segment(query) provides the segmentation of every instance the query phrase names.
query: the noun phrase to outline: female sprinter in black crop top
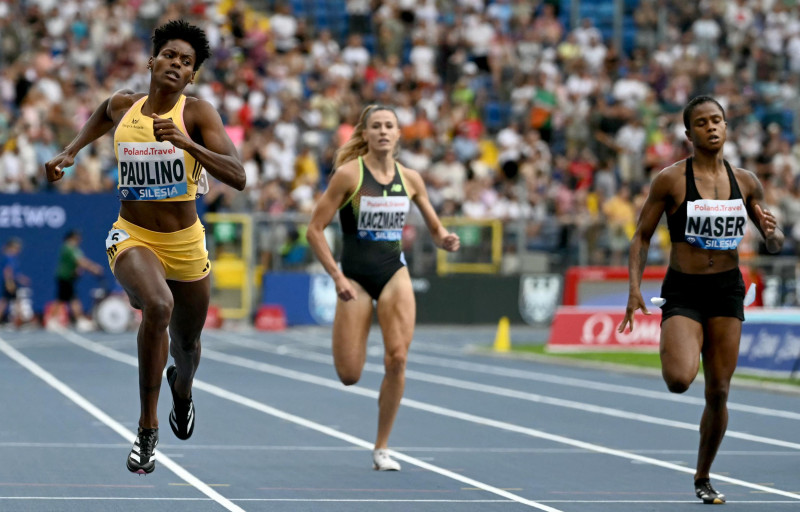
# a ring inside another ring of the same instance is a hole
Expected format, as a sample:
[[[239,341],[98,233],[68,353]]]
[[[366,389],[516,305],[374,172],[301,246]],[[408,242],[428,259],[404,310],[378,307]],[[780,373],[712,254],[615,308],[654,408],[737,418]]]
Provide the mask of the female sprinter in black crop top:
[[[380,389],[378,426],[373,458],[374,470],[400,470],[400,465],[390,457],[387,448],[389,435],[403,394],[406,356],[413,336],[416,308],[412,286],[401,248],[401,235],[411,200],[417,205],[437,246],[448,251],[457,251],[460,245],[459,237],[443,227],[430,203],[421,174],[396,163],[395,158],[400,132],[395,112],[389,107],[371,105],[363,110],[351,139],[336,152],[335,171],[326,190],[315,207],[307,232],[308,241],[321,263],[334,280],[338,297],[332,335],[334,365],[343,385],[353,385],[359,380],[367,355],[367,340],[373,313],[373,298],[377,304],[377,317],[383,334],[385,375]],[[344,243],[340,270],[322,232],[339,209]]]
[[[633,329],[636,309],[650,315],[641,294],[640,287],[651,238],[663,213],[666,212],[672,245],[668,271],[662,286],[663,307],[660,349],[663,377],[671,393],[684,393],[698,373],[701,354],[704,368],[706,405],[700,424],[700,442],[694,479],[696,496],[708,504],[725,503],[725,497],[711,486],[709,479],[710,468],[727,427],[727,400],[730,383],[737,361],[743,316],[744,286],[738,264],[738,244],[744,234],[748,215],[764,238],[769,251],[774,254],[781,250],[784,239],[773,214],[761,206],[764,196],[762,185],[751,171],[733,168],[722,158],[727,126],[724,110],[717,101],[706,95],[690,100],[683,113],[686,135],[693,146],[693,156],[664,169],[655,177],[640,216],[629,252],[629,295],[625,317],[619,328],[620,333],[628,326]]]

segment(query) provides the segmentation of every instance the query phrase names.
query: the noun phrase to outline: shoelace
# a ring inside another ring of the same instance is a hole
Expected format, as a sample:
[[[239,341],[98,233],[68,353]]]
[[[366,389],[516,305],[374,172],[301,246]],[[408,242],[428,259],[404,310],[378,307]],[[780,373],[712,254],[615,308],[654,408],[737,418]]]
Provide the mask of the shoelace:
[[[140,454],[142,458],[149,458],[153,456],[155,450],[157,439],[155,432],[149,433],[142,432],[140,436]]]
[[[702,495],[711,496],[717,495],[721,494],[715,490],[709,482],[704,482],[699,485],[699,491]]]

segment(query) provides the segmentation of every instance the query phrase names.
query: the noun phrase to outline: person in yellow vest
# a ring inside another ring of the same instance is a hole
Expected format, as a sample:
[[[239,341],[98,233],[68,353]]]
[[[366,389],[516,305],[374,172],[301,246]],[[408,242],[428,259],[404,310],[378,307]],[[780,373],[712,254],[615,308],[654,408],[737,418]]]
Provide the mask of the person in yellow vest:
[[[216,109],[206,101],[183,95],[184,89],[193,82],[200,66],[210,55],[208,40],[203,30],[184,21],[175,20],[158,27],[153,34],[153,51],[147,65],[151,75],[148,94],[126,90],[117,91],[97,108],[72,142],[57,156],[44,165],[49,182],[59,180],[81,149],[114,128],[114,146],[118,162],[118,190],[121,203],[119,216],[105,240],[111,270],[128,295],[132,306],[143,311],[137,338],[139,361],[140,412],[138,434],[127,460],[130,472],[145,474],[154,471],[158,429],[157,406],[162,374],[170,352],[176,363],[167,369],[167,379],[174,399],[169,424],[178,438],[187,439],[193,434],[195,413],[191,390],[201,351],[200,338],[210,299],[210,264],[205,246],[205,230],[198,217],[195,200],[207,189],[205,170],[221,182],[240,191],[245,187],[245,173],[237,152]]]

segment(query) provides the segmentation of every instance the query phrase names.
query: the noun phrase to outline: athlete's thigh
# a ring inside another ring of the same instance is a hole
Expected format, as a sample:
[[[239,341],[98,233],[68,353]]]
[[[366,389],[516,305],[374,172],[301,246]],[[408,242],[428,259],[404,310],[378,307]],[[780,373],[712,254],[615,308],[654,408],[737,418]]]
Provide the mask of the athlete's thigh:
[[[205,323],[210,297],[210,277],[206,276],[200,280],[188,282],[170,280],[166,282],[172,292],[174,300],[174,306],[170,324],[170,332],[174,332],[192,340],[199,336]]]
[[[703,345],[703,325],[694,319],[684,316],[677,315],[670,317],[663,321],[661,329],[660,352],[663,372],[689,373],[693,376],[697,374],[699,367],[701,350]]]
[[[137,301],[134,305],[138,307],[142,305],[151,303],[156,300],[171,301],[171,293],[165,278],[165,271],[161,262],[152,251],[144,247],[136,246],[128,249],[118,256],[114,266],[114,275],[128,295],[132,302]]]
[[[366,354],[367,340],[372,319],[373,307],[371,297],[361,285],[351,279],[349,281],[356,291],[356,298],[349,301],[343,301],[337,298],[336,309],[332,333],[332,350],[336,369],[360,370],[365,362]]]
[[[413,337],[416,314],[415,298],[409,273],[407,267],[403,267],[397,271],[384,288],[379,298],[377,307],[378,319],[382,329],[385,348],[388,354],[398,349],[407,350]]]
[[[739,348],[742,326],[742,321],[734,317],[713,317],[707,320],[705,342],[703,349],[703,364],[706,382],[710,384],[718,382],[729,382],[734,372],[738,360]]]

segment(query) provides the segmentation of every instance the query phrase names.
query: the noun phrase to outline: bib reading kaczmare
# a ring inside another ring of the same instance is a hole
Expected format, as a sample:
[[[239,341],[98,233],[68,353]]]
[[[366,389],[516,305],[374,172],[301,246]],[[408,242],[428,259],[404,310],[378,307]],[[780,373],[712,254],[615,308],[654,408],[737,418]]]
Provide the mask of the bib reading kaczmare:
[[[362,240],[381,241],[399,241],[402,237],[402,232],[410,204],[408,196],[386,196],[382,197],[362,196],[359,205],[357,237]]]

